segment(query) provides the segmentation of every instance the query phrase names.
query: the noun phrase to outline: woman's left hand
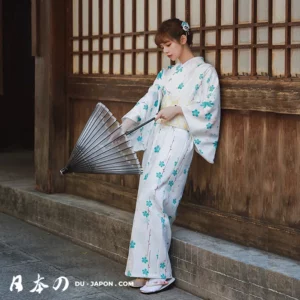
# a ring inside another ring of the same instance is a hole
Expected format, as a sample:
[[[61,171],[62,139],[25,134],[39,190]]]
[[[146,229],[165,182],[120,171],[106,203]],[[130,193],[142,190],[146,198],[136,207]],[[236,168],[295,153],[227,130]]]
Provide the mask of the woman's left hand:
[[[155,121],[159,119],[163,119],[165,121],[170,121],[175,117],[178,115],[182,114],[182,110],[180,106],[172,106],[164,108],[163,109],[159,111],[157,115],[155,117]]]

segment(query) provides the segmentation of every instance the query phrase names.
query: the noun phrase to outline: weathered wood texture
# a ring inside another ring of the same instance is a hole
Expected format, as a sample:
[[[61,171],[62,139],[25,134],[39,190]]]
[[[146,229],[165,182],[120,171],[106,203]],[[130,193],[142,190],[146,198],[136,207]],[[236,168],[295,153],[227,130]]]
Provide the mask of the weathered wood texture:
[[[40,51],[39,55],[36,59],[35,72],[36,83],[35,98],[35,158],[36,188],[41,191],[49,193],[64,191],[64,179],[60,176],[59,171],[64,164],[66,157],[65,146],[66,142],[66,120],[65,115],[66,111],[65,100],[65,77],[66,73],[65,62],[65,47],[66,43],[65,28],[65,3],[61,0],[56,0],[52,1],[40,1],[39,10],[40,22],[38,25],[40,34],[40,38],[38,47]]]
[[[195,153],[176,223],[186,227],[240,243],[256,247],[300,259],[299,251],[300,239],[300,192],[298,183],[300,174],[300,155],[298,150],[300,139],[300,115],[286,114],[299,110],[299,87],[290,83],[267,83],[263,85],[256,82],[256,88],[247,86],[244,82],[238,82],[234,85],[230,82],[222,82],[222,116],[221,137],[215,164],[211,166]],[[68,81],[68,101],[70,106],[69,121],[70,136],[68,148],[69,154],[98,100],[103,102],[119,120],[147,90],[152,81],[145,77],[136,78],[108,77],[101,78],[82,78],[70,77]],[[77,175],[67,175],[66,184],[67,192],[89,197],[129,211],[134,211],[138,180],[138,176],[98,175]]]
[[[2,0],[0,0],[0,95],[3,95],[3,5]]]

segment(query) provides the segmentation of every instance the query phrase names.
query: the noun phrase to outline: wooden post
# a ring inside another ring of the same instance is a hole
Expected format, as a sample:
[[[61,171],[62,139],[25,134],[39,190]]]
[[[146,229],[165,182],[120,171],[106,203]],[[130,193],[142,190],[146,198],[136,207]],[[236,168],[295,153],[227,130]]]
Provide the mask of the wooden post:
[[[35,60],[35,167],[36,189],[43,192],[49,193],[60,192],[64,192],[64,181],[59,172],[66,162],[66,115],[65,87],[66,65],[65,53],[66,37],[65,30],[66,22],[65,17],[66,9],[65,0],[60,0],[44,1],[39,1],[38,14],[41,21],[37,24],[39,33],[38,45],[39,53]]]

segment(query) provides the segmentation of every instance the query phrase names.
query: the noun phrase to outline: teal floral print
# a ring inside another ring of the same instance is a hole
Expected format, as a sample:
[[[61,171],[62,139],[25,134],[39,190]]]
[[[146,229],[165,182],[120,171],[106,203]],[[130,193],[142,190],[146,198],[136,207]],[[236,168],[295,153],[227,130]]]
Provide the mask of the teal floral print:
[[[160,179],[162,178],[162,174],[163,173],[159,172],[157,174],[156,172],[156,177]]]
[[[176,72],[174,73],[178,74],[180,71],[181,73],[183,69],[184,68],[179,66],[176,68]]]
[[[149,175],[148,172],[146,175],[145,173],[144,180],[147,180]]]
[[[209,87],[209,91],[211,92],[215,89],[214,85],[213,85]]]
[[[130,248],[135,248],[136,243],[132,240],[130,243]]]
[[[160,167],[164,167],[165,165],[166,164],[162,161],[160,161],[159,165]]]
[[[173,170],[172,174],[174,175],[172,176],[176,176],[178,173],[178,171],[177,170]]]
[[[163,70],[161,70],[158,74],[156,78],[158,79],[162,79],[163,74]]]
[[[160,268],[164,269],[166,267],[165,263],[160,263]]]
[[[127,276],[132,276],[130,271],[128,271],[127,274]]]
[[[207,113],[206,115],[205,113],[205,119],[210,120],[212,116],[212,114],[211,113]]]
[[[200,74],[199,79],[203,79],[204,78],[204,74]]]
[[[158,102],[160,101],[156,100],[154,104],[155,108],[156,107],[158,106]]]
[[[198,145],[202,142],[198,139],[195,139],[194,142],[194,143]]]
[[[196,84],[195,89],[195,91],[198,91],[200,87],[200,85],[198,84]]]
[[[211,129],[212,128],[212,124],[210,123],[209,123],[206,125],[207,129]]]
[[[204,108],[209,107],[213,107],[214,105],[215,104],[211,101],[207,102],[208,101],[204,102],[200,105]]]
[[[150,207],[152,206],[152,204],[151,200],[147,200],[146,203],[147,206]]]
[[[142,140],[142,136],[139,136],[137,139],[137,141],[141,142]]]
[[[195,110],[193,110],[192,113],[193,116],[198,117],[200,113],[197,109]]]
[[[149,260],[145,257],[143,257],[142,260],[143,263],[147,263],[148,261]]]
[[[168,183],[171,188],[174,184],[174,181],[172,180],[168,182]]]
[[[149,217],[149,213],[147,211],[143,211],[143,216],[147,217],[145,218]]]
[[[183,82],[182,84],[181,82],[178,87],[178,89],[182,89],[184,86]]]
[[[144,275],[148,276],[149,272],[147,269],[143,269],[142,272]]]
[[[161,279],[166,279],[166,275],[165,274],[161,274]]]
[[[213,144],[213,145],[216,149],[218,145],[218,141],[215,141]]]
[[[138,123],[139,122],[141,121],[141,117],[139,115],[137,118]]]
[[[176,204],[177,202],[177,200],[175,199],[173,199],[173,204]]]
[[[146,103],[143,108],[144,110],[148,110],[148,105]]]
[[[159,153],[160,149],[160,146],[159,145],[155,147],[154,150],[155,153]]]

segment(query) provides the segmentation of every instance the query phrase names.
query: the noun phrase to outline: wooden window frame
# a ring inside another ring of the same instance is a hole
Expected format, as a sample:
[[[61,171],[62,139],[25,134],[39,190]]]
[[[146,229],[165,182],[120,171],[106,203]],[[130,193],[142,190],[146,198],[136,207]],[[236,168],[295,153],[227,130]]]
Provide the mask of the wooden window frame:
[[[288,81],[300,81],[300,76],[291,77],[291,49],[300,49],[300,44],[291,44],[291,30],[292,26],[300,26],[300,22],[291,22],[291,0],[286,0],[286,18],[284,23],[272,23],[273,13],[273,0],[268,0],[268,22],[257,22],[257,0],[252,0],[251,15],[251,23],[244,24],[240,24],[238,12],[239,4],[239,0],[233,0],[233,24],[229,25],[221,25],[221,0],[216,0],[216,25],[212,26],[206,26],[205,17],[205,5],[207,5],[205,0],[200,0],[200,26],[192,28],[193,33],[200,33],[200,45],[190,47],[193,52],[197,52],[205,58],[205,52],[210,50],[215,52],[215,66],[221,78],[253,80],[253,79],[268,80],[274,80],[278,79]],[[120,75],[124,75],[124,58],[126,53],[132,54],[132,75],[136,75],[136,53],[144,53],[144,75],[149,75],[148,68],[148,59],[149,53],[157,53],[157,71],[161,70],[162,64],[161,58],[162,54],[162,50],[157,48],[149,49],[148,45],[149,35],[155,34],[156,30],[149,30],[149,0],[144,0],[144,31],[136,31],[137,20],[136,19],[136,0],[132,0],[132,33],[125,33],[124,27],[125,17],[125,0],[120,0],[120,16],[121,24],[120,33],[113,33],[113,1],[109,1],[109,25],[110,33],[103,35],[102,22],[103,1],[99,0],[99,35],[92,35],[91,31],[92,17],[89,17],[89,26],[90,30],[88,36],[82,36],[82,0],[79,0],[79,37],[73,37],[71,31],[68,37],[70,41],[69,46],[75,40],[79,40],[79,51],[73,51],[73,48],[69,49],[69,54],[71,65],[73,55],[79,55],[79,71],[78,75],[83,75],[82,70],[82,59],[83,55],[89,55],[90,59],[89,75],[98,75],[102,74],[103,54],[109,54],[109,75],[113,75],[114,54],[120,54],[121,58]],[[276,76],[272,73],[272,50],[285,50],[285,66],[284,75]],[[250,73],[238,73],[238,51],[241,49],[250,49]],[[268,49],[268,71],[257,75],[257,61],[256,63],[257,51],[259,48]],[[221,50],[232,50],[232,74],[221,74]],[[272,38],[272,32],[274,28],[285,28],[285,44],[281,45],[273,45]],[[243,28],[249,28],[251,31],[251,39],[249,44],[238,44],[238,31]],[[221,31],[230,28],[233,32],[233,45],[221,45]],[[268,27],[268,42],[263,44],[257,44],[257,30],[261,27]],[[209,31],[216,31],[216,44],[208,47],[205,43],[205,34]],[[93,53],[99,55],[99,74],[93,74],[91,69]],[[157,0],[157,23],[160,24],[162,20],[162,0]],[[190,0],[185,0],[185,20],[190,23]],[[144,36],[144,49],[137,49],[136,40],[140,36]],[[132,37],[132,49],[125,49],[124,43],[125,37]],[[113,49],[113,38],[120,37],[121,47],[117,50]],[[89,39],[89,51],[82,51],[82,39]],[[92,39],[99,39],[99,51],[92,51]],[[171,17],[176,16],[176,4],[175,0],[171,0]],[[103,50],[102,43],[103,38],[109,38],[109,50]],[[72,0],[70,0],[70,11],[72,16]],[[91,11],[92,0],[89,0],[89,10]],[[170,61],[171,65],[175,63]],[[71,74],[75,76],[78,74]]]

